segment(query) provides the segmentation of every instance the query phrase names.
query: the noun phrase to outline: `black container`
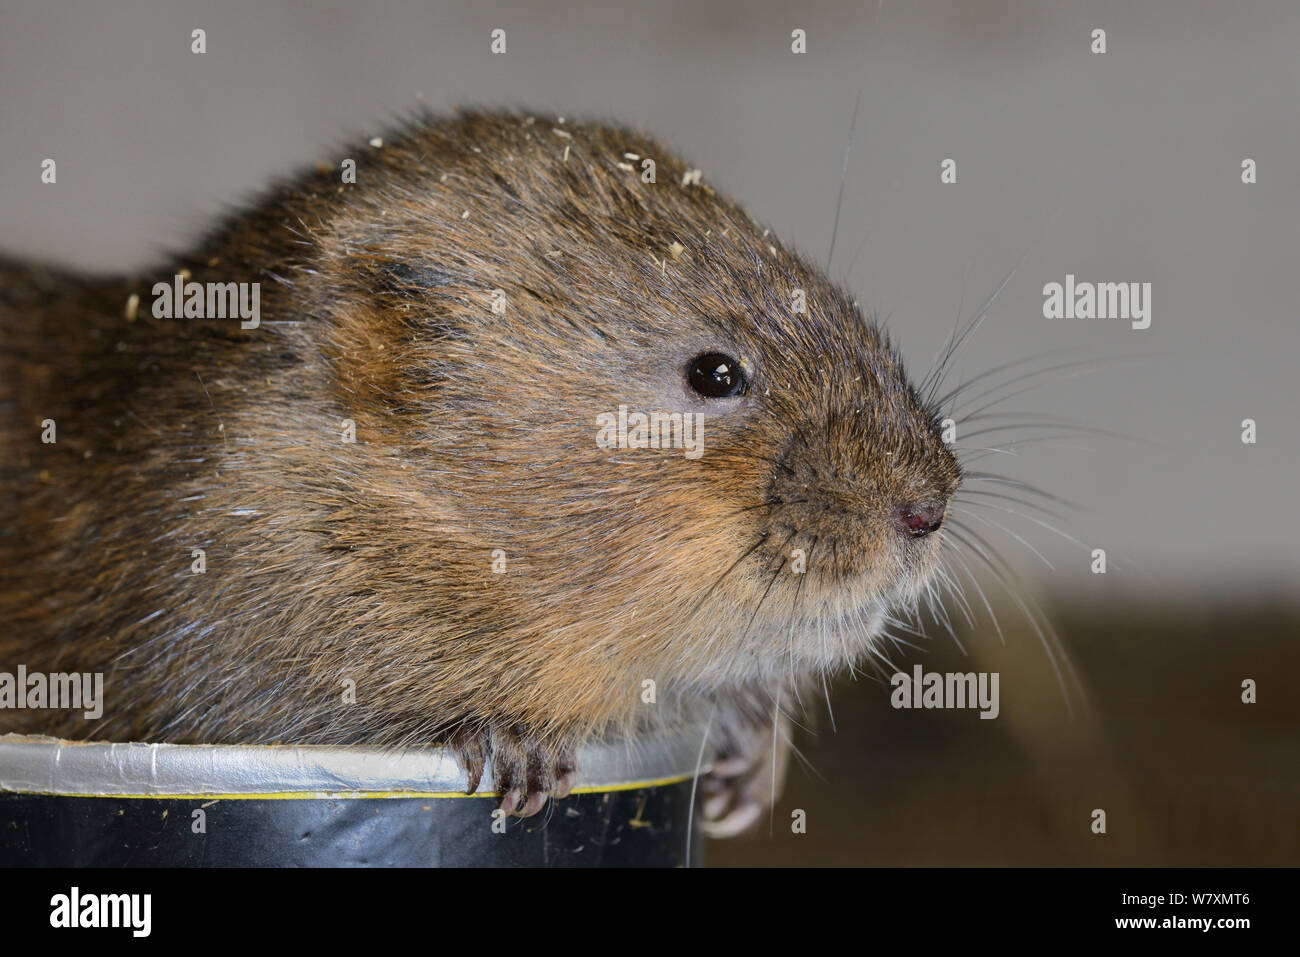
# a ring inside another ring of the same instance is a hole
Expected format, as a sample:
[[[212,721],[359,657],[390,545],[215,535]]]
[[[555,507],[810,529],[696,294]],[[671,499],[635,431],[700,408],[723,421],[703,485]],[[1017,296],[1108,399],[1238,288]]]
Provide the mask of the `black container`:
[[[270,746],[211,746],[79,743],[48,738],[0,735],[0,866],[142,867],[313,866],[680,866],[699,863],[699,837],[687,833],[700,740],[686,737],[589,747],[579,755],[580,779],[570,798],[552,802],[531,820],[494,816],[496,795],[464,795],[464,775],[449,752],[437,748],[398,752],[358,748]]]

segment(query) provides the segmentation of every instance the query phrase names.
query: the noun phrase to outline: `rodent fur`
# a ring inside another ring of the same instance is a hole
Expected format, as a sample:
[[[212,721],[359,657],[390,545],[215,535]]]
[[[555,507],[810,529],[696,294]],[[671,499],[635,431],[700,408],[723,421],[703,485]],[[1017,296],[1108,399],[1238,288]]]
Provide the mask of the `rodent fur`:
[[[49,671],[104,671],[108,710],[98,723],[69,712],[0,712],[0,728],[103,740],[410,745],[452,740],[464,756],[472,784],[493,751],[500,790],[559,793],[579,742],[717,713],[720,734],[759,720],[782,690],[864,655],[884,609],[915,594],[935,564],[942,532],[912,541],[890,524],[900,502],[947,502],[961,474],[891,346],[844,292],[704,182],[683,184],[688,166],[644,133],[603,124],[467,111],[448,119],[422,115],[357,156],[357,184],[341,185],[337,169],[315,168],[272,189],[178,258],[140,276],[99,279],[7,260],[0,269],[0,442],[4,450],[0,568],[1,662]],[[595,416],[620,406],[705,413],[707,452],[696,462],[670,450],[604,450],[593,442]],[[148,290],[185,268],[195,281],[260,282],[262,325],[152,317]],[[713,349],[741,359],[751,385],[743,398],[712,401],[691,393],[681,372],[693,356]],[[625,153],[654,159],[658,181],[646,184]],[[806,550],[806,573],[787,571],[792,549]],[[191,573],[191,548],[206,549],[206,573]],[[57,421],[57,443],[39,442],[42,420]],[[342,704],[342,679],[356,681],[356,704]],[[134,322],[122,317],[130,293],[142,297]],[[644,680],[656,681],[658,704],[642,703]],[[355,421],[356,443],[340,441],[342,420]],[[491,552],[505,551],[507,572],[493,574]],[[805,291],[807,312],[791,311],[793,290]],[[506,313],[491,310],[494,289],[505,292]]]

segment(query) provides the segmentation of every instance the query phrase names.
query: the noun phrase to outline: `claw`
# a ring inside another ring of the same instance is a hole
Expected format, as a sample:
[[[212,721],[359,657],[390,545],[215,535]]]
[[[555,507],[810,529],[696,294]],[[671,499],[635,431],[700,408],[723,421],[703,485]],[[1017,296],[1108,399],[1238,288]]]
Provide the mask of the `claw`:
[[[481,781],[484,766],[484,762],[483,758],[479,757],[475,759],[470,759],[465,762],[465,769],[467,777],[466,794],[474,794],[477,790]]]
[[[734,729],[725,744],[724,753],[714,760],[710,772],[700,780],[701,830],[709,836],[718,838],[735,836],[750,828],[779,795],[790,749],[788,719],[782,718],[780,732],[770,724],[752,726],[747,729]]]
[[[473,794],[479,788],[490,754],[494,778],[494,789],[501,797],[498,807],[505,813],[523,818],[535,815],[544,807],[548,799],[568,797],[576,782],[576,772],[571,745],[530,738],[523,726],[514,725],[504,728],[500,727],[463,732],[453,739],[457,757],[466,774],[466,794]]]
[[[520,802],[522,795],[518,788],[514,788],[505,793],[502,797],[498,807],[507,815],[514,814]]]
[[[703,817],[707,820],[713,820],[720,819],[731,801],[733,795],[729,792],[724,791],[711,796],[704,801],[702,808]]]
[[[745,831],[757,821],[763,808],[757,801],[750,799],[741,799],[728,813],[713,819],[706,818],[701,823],[701,830],[711,838],[725,838],[737,835]]]
[[[525,818],[532,817],[540,811],[547,801],[549,797],[548,791],[534,791],[529,793],[528,797],[522,808],[515,813],[521,818]]]
[[[481,736],[462,734],[453,738],[452,744],[458,761],[466,774],[465,794],[474,794],[480,785],[486,758],[486,751]]]
[[[739,754],[734,756],[718,758],[713,762],[712,771],[713,775],[723,778],[731,778],[738,777],[750,769],[754,759],[750,755]]]
[[[555,787],[553,791],[553,797],[557,799],[568,797],[571,793],[576,782],[577,774],[575,769],[569,768],[561,773],[557,779]]]

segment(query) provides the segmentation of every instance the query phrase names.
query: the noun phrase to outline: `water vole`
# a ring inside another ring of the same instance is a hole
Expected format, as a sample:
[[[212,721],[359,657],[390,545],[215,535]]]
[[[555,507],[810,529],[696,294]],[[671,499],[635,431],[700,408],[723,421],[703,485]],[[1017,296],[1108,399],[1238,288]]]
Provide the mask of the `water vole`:
[[[652,139],[626,128],[469,112],[444,121],[425,117],[356,154],[356,184],[323,167],[285,183],[224,223],[188,254],[142,276],[105,280],[11,262],[1,269],[3,506],[0,662],[33,670],[105,673],[105,717],[89,723],[77,712],[0,711],[0,728],[105,740],[407,744],[454,740],[474,788],[490,754],[505,801],[527,814],[569,786],[576,743],[709,714],[726,750],[770,712],[776,694],[865,654],[887,608],[916,594],[937,563],[943,513],[961,474],[892,348],[847,296]],[[178,273],[191,283],[259,283],[260,320],[155,317],[155,306]],[[694,417],[702,449],[644,448],[599,433],[653,411]]]

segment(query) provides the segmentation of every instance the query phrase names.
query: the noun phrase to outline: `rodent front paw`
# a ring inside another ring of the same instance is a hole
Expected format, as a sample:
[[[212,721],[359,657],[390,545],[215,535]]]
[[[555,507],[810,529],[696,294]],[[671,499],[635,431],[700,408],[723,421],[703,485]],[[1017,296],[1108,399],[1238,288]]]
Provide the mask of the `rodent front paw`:
[[[789,721],[782,716],[780,731],[771,724],[749,729],[744,734],[733,730],[728,742],[722,747],[709,773],[700,779],[703,797],[701,829],[712,838],[725,838],[743,833],[756,823],[762,811],[771,807],[782,790],[791,748]]]
[[[576,779],[576,765],[572,746],[533,738],[523,726],[495,727],[475,733],[467,732],[458,734],[452,745],[467,776],[466,793],[476,793],[487,761],[491,760],[496,793],[501,797],[500,808],[509,814],[524,818],[533,816],[544,807],[548,797],[563,798],[569,795]]]

